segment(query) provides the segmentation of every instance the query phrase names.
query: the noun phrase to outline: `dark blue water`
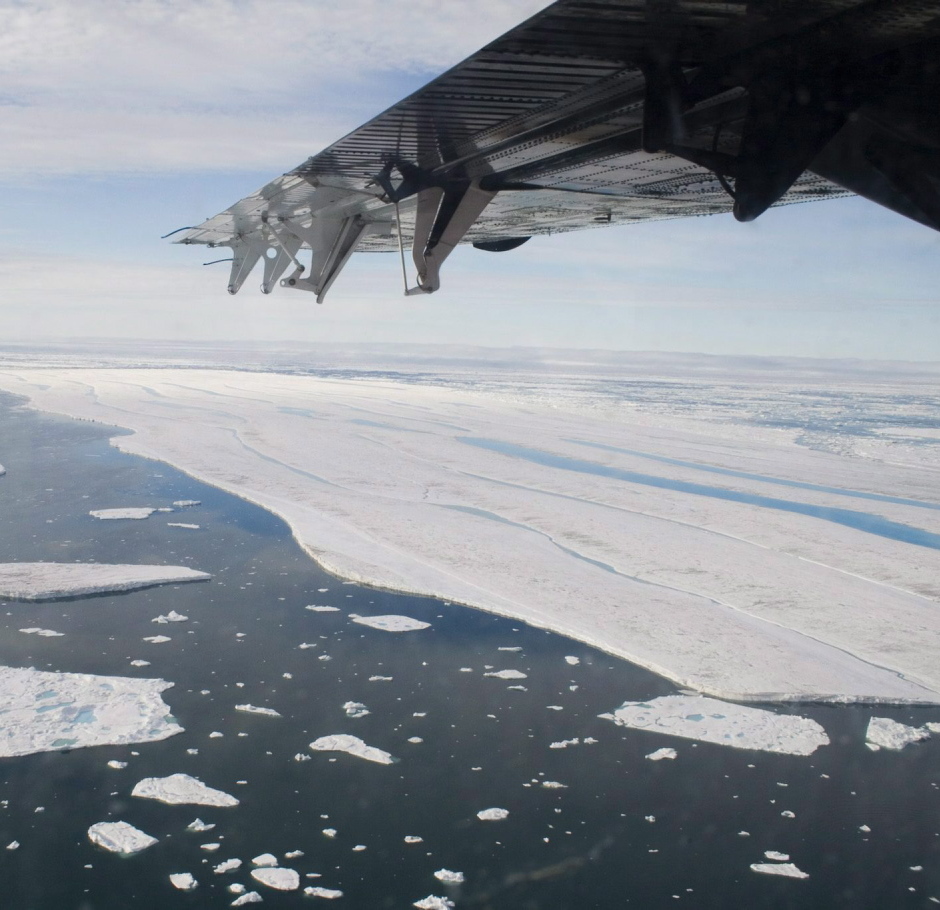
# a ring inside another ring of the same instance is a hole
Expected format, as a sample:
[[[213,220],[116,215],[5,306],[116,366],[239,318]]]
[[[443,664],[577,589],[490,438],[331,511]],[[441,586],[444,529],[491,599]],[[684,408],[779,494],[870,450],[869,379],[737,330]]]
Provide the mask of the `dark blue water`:
[[[639,473],[602,465],[590,461],[552,454],[544,451],[497,440],[472,437],[458,437],[459,441],[480,448],[554,468],[605,477],[632,483],[810,516],[883,537],[934,549],[940,549],[940,535],[912,526],[888,520],[873,514],[852,510],[833,508],[757,495],[706,485]]]
[[[825,727],[833,743],[807,758],[735,750],[616,726],[597,717],[624,702],[675,693],[669,681],[569,639],[456,605],[347,584],[319,568],[293,541],[287,526],[269,513],[159,463],[115,452],[103,427],[15,409],[7,397],[0,405],[0,541],[0,560],[86,560],[185,564],[213,573],[211,582],[46,603],[0,602],[0,664],[64,671],[165,679],[176,684],[163,695],[185,732],[162,742],[74,750],[0,759],[0,906],[14,910],[145,910],[227,908],[234,897],[224,886],[236,880],[263,892],[265,908],[315,906],[299,893],[276,893],[248,878],[249,859],[263,852],[305,851],[285,865],[323,877],[301,881],[344,891],[336,908],[405,910],[428,894],[447,895],[461,908],[511,910],[801,908],[923,909],[940,888],[940,737],[894,753],[869,753],[862,741],[872,714],[917,724],[940,719],[940,709],[845,706],[774,707],[775,711],[811,716]],[[238,808],[175,807],[129,797],[138,779],[182,771],[239,797]],[[91,846],[85,833],[93,822],[123,819],[160,839],[138,856],[122,859]],[[401,759],[390,767],[307,750],[314,737],[341,732],[354,734]],[[202,500],[199,507],[134,522],[98,522],[88,516],[90,508],[168,505],[176,499]],[[427,631],[394,635],[353,624],[350,614],[402,613],[431,623]],[[804,882],[758,876],[748,869],[769,849],[787,852],[811,877]],[[525,671],[524,692],[482,675],[487,667]],[[191,895],[173,890],[166,876],[190,871],[201,884]],[[279,710],[281,719],[238,714],[233,705],[246,702]],[[216,876],[210,866],[232,856],[246,861],[239,874]],[[495,805],[511,811],[505,822],[480,823],[475,812]],[[172,608],[190,617],[186,624],[154,626],[151,618]],[[445,887],[432,876],[441,867],[464,872],[465,884]],[[679,750],[676,761],[648,762],[643,756],[665,745]],[[29,625],[58,630],[65,637],[40,639],[17,631]],[[362,701],[372,713],[358,720],[345,717],[344,702]],[[196,816],[218,827],[200,836],[185,831]],[[598,741],[555,750],[549,744],[574,737]],[[157,631],[173,639],[159,646],[141,640]],[[307,604],[336,605],[337,613],[312,613]],[[167,526],[180,520],[200,524],[198,532]],[[129,762],[121,772],[106,766],[111,759]],[[564,789],[545,789],[541,780],[561,781]],[[199,849],[210,841],[222,844],[215,854]],[[422,844],[406,845],[404,835],[420,835]]]

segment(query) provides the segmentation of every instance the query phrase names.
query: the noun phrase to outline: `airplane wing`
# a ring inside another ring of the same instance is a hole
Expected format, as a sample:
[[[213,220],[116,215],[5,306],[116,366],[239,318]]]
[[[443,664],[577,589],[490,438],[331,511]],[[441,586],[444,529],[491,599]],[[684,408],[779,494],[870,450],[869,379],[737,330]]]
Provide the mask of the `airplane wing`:
[[[559,0],[339,141],[174,241],[231,249],[230,293],[236,293],[259,260],[263,263],[262,291],[269,294],[275,286],[312,291],[320,303],[353,251],[399,251],[407,295],[438,290],[441,264],[458,243],[492,252],[508,251],[537,235],[645,221],[732,212],[739,221],[750,221],[772,206],[859,194],[937,230],[940,223],[940,0]],[[409,289],[404,249],[409,248],[418,280]]]

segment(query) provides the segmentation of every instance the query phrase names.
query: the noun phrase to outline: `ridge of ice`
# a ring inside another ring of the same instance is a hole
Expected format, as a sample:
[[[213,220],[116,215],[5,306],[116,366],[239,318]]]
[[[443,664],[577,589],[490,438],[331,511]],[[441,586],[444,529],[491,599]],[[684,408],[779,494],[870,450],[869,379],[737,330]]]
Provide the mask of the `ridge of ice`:
[[[350,613],[350,619],[354,622],[387,632],[399,632],[416,631],[430,628],[430,623],[425,622],[401,615],[362,616]]]
[[[143,779],[134,786],[131,795],[137,797],[157,800],[171,805],[190,804],[220,807],[230,807],[239,805],[239,800],[223,791],[212,788],[193,776],[183,773],[177,773],[162,778],[152,777]]]
[[[110,852],[118,853],[122,855],[132,855],[150,847],[157,843],[157,838],[151,836],[130,824],[123,821],[115,822],[101,822],[91,825],[87,832],[89,839],[98,846]]]
[[[382,764],[391,764],[397,761],[391,754],[383,750],[368,745],[358,737],[347,734],[335,734],[321,737],[308,745],[310,749],[316,751],[340,751],[370,761]]]

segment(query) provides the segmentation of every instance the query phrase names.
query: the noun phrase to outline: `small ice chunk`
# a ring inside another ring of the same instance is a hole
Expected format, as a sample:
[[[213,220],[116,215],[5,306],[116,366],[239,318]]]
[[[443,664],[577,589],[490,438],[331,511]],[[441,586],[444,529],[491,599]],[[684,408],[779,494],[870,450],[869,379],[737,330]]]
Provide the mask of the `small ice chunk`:
[[[209,824],[204,822],[201,819],[197,818],[187,826],[186,830],[193,832],[202,833],[214,829],[217,825],[213,823]]]
[[[912,743],[928,738],[932,732],[926,727],[915,727],[903,724],[888,718],[878,717],[872,717],[869,722],[866,734],[866,744],[897,751]]]
[[[162,635],[158,635],[154,636],[143,637],[143,641],[156,644],[164,643],[168,642],[172,640],[170,637]]]
[[[802,871],[794,863],[754,863],[749,866],[756,873],[789,877],[797,879],[805,879],[809,878],[809,874]]]
[[[359,844],[352,847],[352,852],[362,852],[368,849],[366,845]]]
[[[99,822],[89,827],[87,834],[92,843],[108,851],[124,855],[133,855],[157,843],[157,838],[151,836],[124,821],[116,822]]]
[[[541,781],[541,787],[549,789],[557,789],[568,788],[568,785],[555,781],[551,780]]]
[[[214,731],[209,733],[209,738],[215,739],[224,737],[223,733],[219,731]]]
[[[144,778],[136,784],[132,791],[132,796],[157,800],[171,805],[190,804],[224,807],[230,807],[239,805],[239,800],[227,793],[210,787],[195,777],[182,773],[178,773],[162,778]]]
[[[417,736],[409,737],[407,741],[412,744],[419,744],[425,742],[422,738]]]
[[[568,665],[575,666],[580,664],[580,657],[574,656],[569,655],[564,657],[565,661]]]
[[[130,665],[136,667],[141,667],[150,666],[152,662],[140,659],[136,659],[131,661],[130,660]]]
[[[430,895],[425,898],[413,903],[413,906],[421,910],[454,910],[455,906],[454,902],[444,897]]]
[[[322,829],[322,833],[327,837],[332,839],[337,836],[337,829],[333,828],[326,828]]]
[[[14,840],[7,844],[5,848],[9,851],[14,851],[20,848],[20,844],[18,841]]]
[[[174,888],[184,891],[192,891],[197,887],[198,883],[194,877],[189,873],[174,873],[169,875],[169,879]]]
[[[19,632],[27,634],[34,634],[43,637],[64,637],[64,634],[56,631],[37,627],[21,628]]]
[[[580,741],[579,738],[574,738],[570,739],[553,742],[549,745],[549,749],[563,749],[571,746],[578,745]]]
[[[789,818],[795,818],[795,813],[790,810],[784,810],[780,813],[782,817]]]
[[[177,522],[167,522],[167,527],[173,527],[185,529],[197,530],[201,528],[200,524]]]
[[[423,837],[413,835],[409,835],[404,837],[404,842],[407,844],[415,844],[423,842]]]
[[[126,768],[128,763],[116,760],[110,760],[106,763],[108,767],[116,770],[120,770]]]
[[[348,701],[342,706],[347,716],[353,718],[359,718],[368,715],[370,712],[363,703],[352,701]]]
[[[210,843],[201,844],[199,848],[207,852],[217,852],[220,848],[221,844],[217,842],[208,842]]]
[[[300,850],[293,850],[285,853],[284,856],[285,859],[295,859],[304,856],[304,851]]]
[[[264,867],[274,867],[278,865],[277,857],[270,853],[264,853],[253,858],[251,861],[255,866]]]
[[[354,622],[387,632],[404,632],[421,630],[429,628],[431,624],[401,615],[361,616],[349,616]]]
[[[527,674],[515,669],[505,669],[505,670],[486,672],[485,671],[484,676],[506,680],[509,679],[523,679],[527,678]]]
[[[751,836],[749,832],[745,830],[742,830],[738,832],[738,836],[741,837],[749,837]]]
[[[243,894],[231,903],[232,907],[242,906],[254,903],[258,903],[263,901],[262,895],[255,891],[250,891]]]
[[[442,868],[433,873],[434,877],[443,883],[452,884],[460,884],[464,882],[465,878],[463,872],[449,870],[445,868]]]
[[[304,609],[314,612],[319,612],[323,613],[330,612],[340,612],[340,608],[334,606],[324,605],[307,605]]]
[[[215,874],[224,874],[238,870],[242,866],[242,861],[237,858],[231,858],[214,866],[213,870]]]
[[[777,862],[786,862],[790,859],[790,855],[772,850],[768,850],[764,852],[765,858]]]
[[[294,756],[294,761],[299,762],[303,762],[312,760],[312,757],[306,754],[302,753],[296,753]]]
[[[646,759],[653,761],[658,761],[666,759],[672,760],[676,758],[678,754],[674,748],[663,747],[645,756]]]
[[[508,817],[509,811],[502,808],[490,808],[476,812],[478,819],[486,821],[493,821],[502,820]]]
[[[232,883],[227,886],[227,890],[231,893],[236,894],[243,894],[247,890],[245,885],[235,882],[237,883]]]
[[[196,506],[200,505],[202,501],[194,500],[179,500],[173,502],[173,506],[179,508],[184,508]]]
[[[863,833],[869,833],[871,832],[871,828],[867,825],[863,824],[864,825],[859,826],[858,830]]]
[[[295,870],[275,866],[252,869],[251,875],[255,880],[273,889],[283,891],[293,891],[300,887],[300,876]]]
[[[392,681],[393,677],[390,676],[374,675],[369,677],[368,682],[384,681]]]
[[[519,652],[523,649],[519,646],[501,646],[496,650],[506,652]]]
[[[313,897],[331,900],[343,897],[343,891],[336,889],[330,889],[318,886],[308,886],[304,888],[303,894],[308,897]]]
[[[260,707],[249,704],[235,704],[235,710],[245,713],[248,713],[273,717],[281,717],[282,715],[277,711],[273,709],[264,707]]]
[[[154,617],[150,622],[161,624],[183,622],[188,621],[188,616],[181,614],[174,610],[170,610],[167,614]]]
[[[96,510],[92,510],[88,513],[93,517],[102,520],[119,520],[123,519],[132,520],[141,520],[149,518],[158,509],[147,507],[129,507],[125,508],[113,508]]]
[[[316,751],[340,751],[370,761],[382,764],[391,764],[397,760],[389,753],[375,747],[369,746],[360,738],[346,734],[335,734],[321,737],[308,745],[310,749]]]

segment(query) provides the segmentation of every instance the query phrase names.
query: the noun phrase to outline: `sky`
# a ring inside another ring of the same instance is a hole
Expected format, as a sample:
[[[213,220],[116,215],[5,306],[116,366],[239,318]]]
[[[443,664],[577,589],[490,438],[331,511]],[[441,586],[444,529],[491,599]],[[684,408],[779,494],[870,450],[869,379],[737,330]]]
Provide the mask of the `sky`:
[[[774,209],[744,226],[728,215],[595,230],[535,239],[514,252],[496,255],[460,247],[444,267],[442,290],[431,296],[405,299],[396,255],[355,255],[321,307],[308,294],[278,289],[263,297],[254,274],[236,298],[226,294],[228,265],[201,266],[215,251],[173,245],[159,237],[180,226],[199,223],[315,153],[543,7],[542,0],[373,0],[106,0],[0,0],[0,340],[23,342],[89,339],[457,343],[940,361],[940,234],[857,198]]]

